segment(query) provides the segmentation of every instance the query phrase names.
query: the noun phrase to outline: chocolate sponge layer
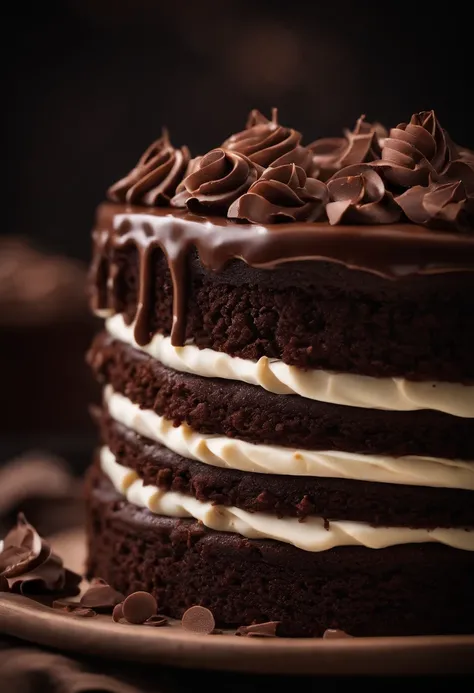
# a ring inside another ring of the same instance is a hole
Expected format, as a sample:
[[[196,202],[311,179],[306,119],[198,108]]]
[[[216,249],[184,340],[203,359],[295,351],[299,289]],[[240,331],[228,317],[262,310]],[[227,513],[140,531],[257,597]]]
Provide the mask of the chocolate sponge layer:
[[[101,333],[96,338],[89,352],[89,362],[101,383],[107,383],[143,408],[151,409],[178,424],[185,422],[195,430],[203,433],[220,434],[253,442],[319,450],[336,450],[369,454],[410,455],[421,455],[453,459],[474,460],[474,430],[471,420],[428,410],[401,412],[365,409],[323,403],[293,395],[277,395],[266,391],[260,387],[223,379],[200,377],[171,370],[152,357],[110,337],[107,333]]]
[[[245,472],[212,466],[185,458],[162,446],[133,432],[113,420],[104,412],[100,417],[101,438],[114,454],[119,463],[135,470],[145,483],[196,497],[199,501],[236,506],[249,511],[304,518],[309,514],[332,519],[360,521],[379,526],[405,526],[433,528],[437,527],[474,526],[474,508],[471,491],[400,485],[318,477],[303,477]]]
[[[160,612],[179,618],[190,605],[201,604],[211,609],[219,626],[236,626],[270,620],[280,620],[279,635],[298,636],[321,636],[326,628],[339,628],[355,636],[471,633],[474,628],[474,601],[472,597],[472,576],[474,572],[474,552],[462,551],[435,544],[410,544],[375,550],[362,547],[343,547],[320,552],[307,552],[288,545],[268,540],[249,540],[235,534],[210,531],[195,521],[165,518],[136,507],[123,500],[106,481],[93,470],[88,479],[88,575],[101,577],[125,594],[138,590],[151,591],[157,599]]]

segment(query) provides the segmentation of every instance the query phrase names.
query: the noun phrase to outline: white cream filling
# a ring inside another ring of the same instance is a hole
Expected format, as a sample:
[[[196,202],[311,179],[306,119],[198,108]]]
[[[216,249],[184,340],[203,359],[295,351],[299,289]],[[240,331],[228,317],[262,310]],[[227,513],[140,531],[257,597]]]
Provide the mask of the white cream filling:
[[[389,483],[474,490],[474,464],[463,461],[411,456],[398,458],[333,451],[312,451],[272,445],[259,445],[223,436],[198,433],[185,424],[175,427],[172,422],[150,410],[144,410],[121,394],[114,391],[110,385],[104,389],[104,401],[112,418],[133,431],[163,445],[184,457],[202,462],[209,465],[244,471],[285,475],[342,478]]]
[[[145,352],[165,365],[178,371],[202,376],[235,380],[259,386],[273,393],[285,395],[296,394],[305,398],[338,405],[394,411],[408,411],[426,409],[438,411],[465,418],[474,418],[474,385],[445,382],[415,382],[400,378],[376,378],[368,376],[332,372],[321,370],[303,370],[286,364],[280,360],[273,360],[263,357],[256,362],[235,357],[208,349],[200,349],[191,343],[181,347],[172,347],[171,338],[156,333],[148,345],[139,346],[134,339],[134,325],[126,325],[120,313],[106,319],[106,328],[113,337]]]
[[[232,532],[251,539],[271,539],[292,545],[307,551],[318,552],[341,546],[358,545],[373,549],[403,544],[436,542],[458,549],[474,551],[474,530],[437,528],[432,530],[400,527],[373,527],[365,523],[345,521],[330,521],[326,529],[323,518],[311,517],[301,521],[295,518],[280,518],[264,513],[252,513],[233,506],[214,505],[209,502],[201,502],[190,496],[174,492],[168,492],[152,485],[146,486],[134,471],[118,464],[114,456],[108,448],[101,448],[101,469],[117,489],[131,504],[149,509],[153,513],[169,517],[194,518],[215,531]]]

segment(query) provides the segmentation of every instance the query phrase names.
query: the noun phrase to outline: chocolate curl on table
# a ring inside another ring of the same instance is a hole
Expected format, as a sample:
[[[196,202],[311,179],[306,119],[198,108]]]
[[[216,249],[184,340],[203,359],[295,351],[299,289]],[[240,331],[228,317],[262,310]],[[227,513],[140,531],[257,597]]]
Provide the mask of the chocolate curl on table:
[[[6,536],[0,546],[0,575],[7,580],[10,591],[26,595],[61,594],[74,595],[78,593],[81,576],[65,568],[61,558],[53,553],[50,544],[38,534],[32,525],[27,522],[24,516],[21,512],[18,516],[17,524]]]

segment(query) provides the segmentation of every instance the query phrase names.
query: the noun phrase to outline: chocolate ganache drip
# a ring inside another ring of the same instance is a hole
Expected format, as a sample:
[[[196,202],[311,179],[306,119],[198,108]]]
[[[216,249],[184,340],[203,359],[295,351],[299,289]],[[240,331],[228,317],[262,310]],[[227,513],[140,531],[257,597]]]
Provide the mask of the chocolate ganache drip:
[[[292,163],[267,168],[249,190],[232,204],[228,212],[228,217],[245,220],[255,223],[273,223],[293,221],[315,221],[323,215],[328,196],[326,185],[321,181],[307,177],[305,171],[300,167]]]
[[[328,180],[332,175],[341,169],[348,166],[376,160],[381,157],[381,145],[387,134],[386,129],[378,123],[371,124],[365,121],[365,117],[363,114],[357,121],[353,130],[344,130],[344,137],[336,137],[322,138],[308,145],[312,155],[313,166],[312,175],[324,181]]]
[[[392,194],[386,190],[385,184],[380,174],[368,164],[360,164],[347,167],[335,174],[327,183],[330,200],[327,205],[326,210],[329,221],[331,225],[347,223],[360,224],[386,224],[393,223],[399,220],[401,216],[401,210],[395,202]]]
[[[171,144],[167,130],[163,129],[162,136],[151,144],[143,154],[134,168],[123,178],[110,187],[107,192],[107,198],[114,202],[124,202],[149,206],[167,206],[175,193],[178,185],[182,180],[190,160],[190,154],[188,148],[184,146],[177,150]]]
[[[183,181],[183,190],[176,195],[171,201],[171,205],[175,207],[187,207],[190,212],[197,214],[226,214],[230,204],[246,191],[256,180],[262,169],[245,156],[236,152],[228,151],[221,149],[215,149],[199,159],[195,168]]]
[[[253,162],[265,168],[271,166],[277,166],[294,163],[308,172],[311,166],[312,156],[308,149],[300,144],[302,136],[298,131],[278,125],[277,109],[273,109],[271,122],[257,110],[251,111],[247,120],[246,129],[228,138],[221,146],[225,149],[245,155]]]

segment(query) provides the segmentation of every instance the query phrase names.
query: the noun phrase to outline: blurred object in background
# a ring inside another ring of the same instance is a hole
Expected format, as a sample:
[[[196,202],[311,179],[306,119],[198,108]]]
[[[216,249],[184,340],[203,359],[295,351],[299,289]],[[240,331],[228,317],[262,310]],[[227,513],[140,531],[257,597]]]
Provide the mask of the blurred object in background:
[[[84,518],[82,484],[73,473],[71,469],[63,459],[52,455],[39,452],[30,452],[6,462],[0,466],[0,539],[15,523],[18,512],[23,512],[28,520],[42,536],[46,536],[81,525]]]
[[[87,461],[86,456],[92,447],[93,432],[87,407],[96,397],[94,384],[83,359],[96,325],[88,310],[85,289],[86,271],[81,262],[69,258],[44,254],[32,248],[26,239],[0,238],[0,361],[2,365],[2,388],[0,402],[0,462],[11,455],[32,447],[48,449],[67,456],[73,454],[75,464],[81,468]]]

